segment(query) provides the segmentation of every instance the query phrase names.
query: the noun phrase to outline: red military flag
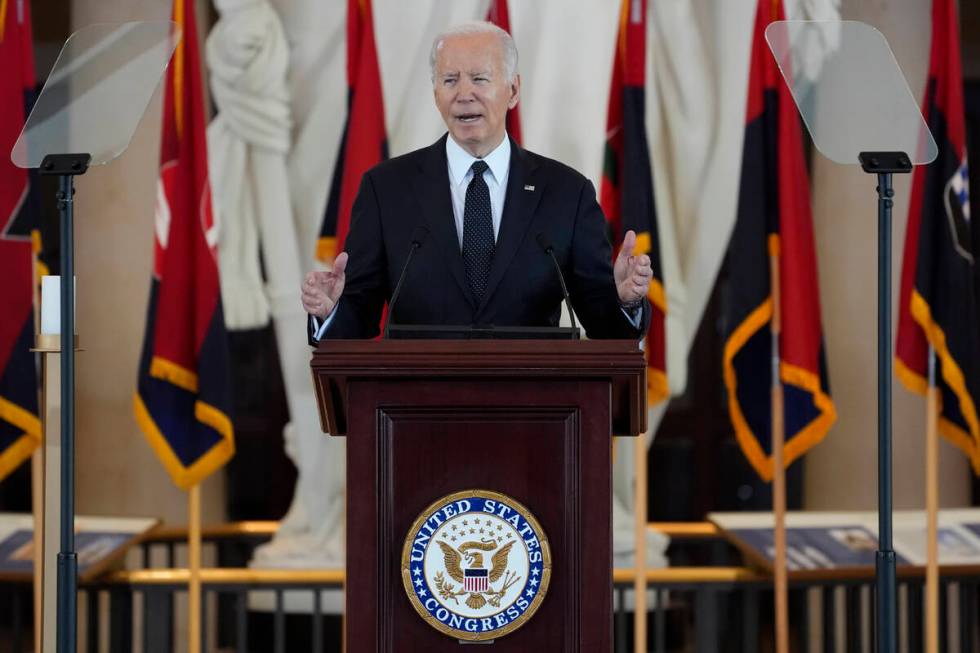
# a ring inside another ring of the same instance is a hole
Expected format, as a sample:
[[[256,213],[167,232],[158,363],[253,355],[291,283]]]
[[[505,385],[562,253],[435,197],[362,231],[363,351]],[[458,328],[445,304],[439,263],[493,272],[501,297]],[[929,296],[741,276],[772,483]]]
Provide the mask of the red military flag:
[[[653,310],[645,340],[645,352],[648,369],[648,401],[651,406],[666,398],[669,393],[666,371],[665,317],[667,310],[660,253],[652,170],[645,125],[645,72],[647,0],[623,0],[610,90],[603,172],[600,188],[600,203],[609,225],[611,240],[618,246],[628,230],[636,231],[637,238],[634,254],[647,254],[651,259],[653,278],[648,296]]]
[[[491,22],[512,35],[507,0],[491,0],[486,17],[486,21]],[[519,106],[515,106],[514,108],[509,110],[506,119],[506,129],[508,134],[518,144],[522,144],[522,137],[519,110]]]
[[[320,261],[329,262],[342,250],[350,225],[352,206],[364,173],[388,157],[381,81],[374,35],[371,0],[348,0],[347,21],[347,54],[348,112],[340,148],[317,245],[316,256]]]
[[[32,238],[38,228],[36,186],[29,171],[14,166],[9,155],[23,126],[34,95],[35,80],[29,0],[0,0],[0,65],[4,72],[0,76],[0,208],[0,300],[0,403],[0,480],[28,458],[41,441],[41,426],[38,414],[38,388],[35,357],[30,351],[34,337],[34,262]]]
[[[977,252],[971,240],[971,227],[962,77],[955,1],[934,0],[932,7],[932,37],[929,72],[922,111],[939,148],[935,162],[914,170],[901,280],[896,348],[896,373],[909,390],[925,395],[928,381],[928,349],[931,344],[938,359],[936,383],[940,392],[939,432],[968,455],[975,473],[980,473],[980,425],[976,408],[980,399],[980,311],[975,272]]]
[[[765,41],[763,32],[771,19],[781,19],[782,7],[773,8],[771,0],[759,0],[751,54],[745,137],[736,223],[727,253],[731,293],[726,319],[728,327],[723,355],[723,376],[728,392],[729,411],[738,442],[750,464],[763,480],[770,481],[774,473],[771,446],[772,331],[773,307],[770,256],[777,256],[780,279],[781,331],[779,342],[779,376],[783,387],[785,435],[784,458],[786,467],[823,439],[837,416],[829,391],[822,334],[817,271],[809,191],[798,112]]]
[[[146,328],[134,405],[137,422],[176,485],[188,490],[221,466],[234,454],[234,434],[230,416],[231,396],[227,340],[220,297],[215,226],[208,177],[204,106],[193,1],[174,0],[172,18],[182,29],[182,37],[166,75],[155,227],[154,265]]]

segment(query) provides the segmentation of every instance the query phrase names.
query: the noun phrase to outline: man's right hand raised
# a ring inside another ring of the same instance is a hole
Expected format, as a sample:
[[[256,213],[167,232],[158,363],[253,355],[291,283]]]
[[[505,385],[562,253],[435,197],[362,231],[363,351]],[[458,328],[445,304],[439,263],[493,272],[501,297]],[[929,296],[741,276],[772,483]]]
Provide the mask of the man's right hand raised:
[[[341,252],[335,259],[331,269],[326,271],[312,271],[307,274],[302,285],[302,303],[306,312],[321,320],[327,318],[333,311],[342,294],[345,283],[345,270],[349,255],[345,252]]]

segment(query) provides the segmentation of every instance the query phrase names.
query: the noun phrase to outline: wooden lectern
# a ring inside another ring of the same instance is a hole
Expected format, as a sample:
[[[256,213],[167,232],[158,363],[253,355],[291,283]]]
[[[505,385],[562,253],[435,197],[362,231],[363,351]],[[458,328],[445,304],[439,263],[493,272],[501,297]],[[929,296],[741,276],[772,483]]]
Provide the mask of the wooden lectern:
[[[538,610],[519,628],[494,640],[487,650],[501,652],[560,652],[605,653],[612,650],[611,434],[636,435],[646,430],[646,362],[635,341],[481,340],[383,340],[379,341],[322,341],[311,362],[323,431],[347,438],[347,528],[346,643],[350,653],[458,651],[460,643],[426,623],[409,602],[402,578],[402,546],[415,519],[437,498],[476,487],[508,495],[533,512],[550,541],[551,582]]]

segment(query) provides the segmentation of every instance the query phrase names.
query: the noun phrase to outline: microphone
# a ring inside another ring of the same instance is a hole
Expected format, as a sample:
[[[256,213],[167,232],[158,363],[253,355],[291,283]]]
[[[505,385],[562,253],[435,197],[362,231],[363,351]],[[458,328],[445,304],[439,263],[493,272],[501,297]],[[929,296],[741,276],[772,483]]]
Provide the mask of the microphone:
[[[554,249],[550,241],[544,233],[540,232],[536,236],[536,241],[541,247],[551,258],[554,264],[559,279],[565,302],[573,329],[577,329],[576,319],[570,301],[568,290],[559,264],[554,254]]]
[[[384,335],[385,340],[389,338],[389,330],[393,317],[395,304],[401,291],[409,266],[415,253],[421,246],[430,231],[424,226],[418,224],[413,231],[411,237],[411,248],[402,270],[391,299],[388,305],[388,317],[386,321]]]

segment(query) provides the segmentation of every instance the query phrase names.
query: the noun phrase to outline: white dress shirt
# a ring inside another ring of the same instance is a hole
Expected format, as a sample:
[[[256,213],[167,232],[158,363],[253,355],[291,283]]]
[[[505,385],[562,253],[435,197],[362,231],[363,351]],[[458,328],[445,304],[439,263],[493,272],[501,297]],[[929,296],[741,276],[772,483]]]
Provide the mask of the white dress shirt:
[[[462,251],[465,199],[467,189],[474,176],[471,167],[478,159],[465,150],[450,136],[446,141],[446,151],[454,217],[460,247]],[[506,194],[511,152],[509,137],[505,134],[503,141],[491,152],[482,159],[489,167],[482,176],[489,187],[494,239],[498,237]]]
[[[449,180],[455,224],[460,247],[462,251],[465,198],[468,186],[473,177],[471,166],[478,159],[465,150],[449,135],[446,141],[446,150]],[[505,202],[511,154],[510,138],[505,134],[503,141],[483,159],[488,165],[483,177],[489,189],[492,215],[494,239],[498,237]],[[314,340],[320,340],[332,321],[333,311],[320,326],[316,317],[312,318],[315,331]],[[623,308],[624,314],[634,326],[640,326],[643,311],[636,311],[636,316]]]

